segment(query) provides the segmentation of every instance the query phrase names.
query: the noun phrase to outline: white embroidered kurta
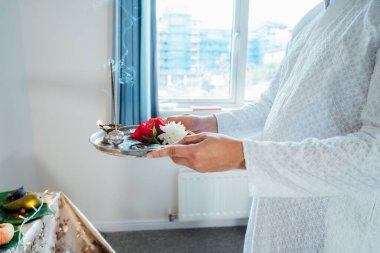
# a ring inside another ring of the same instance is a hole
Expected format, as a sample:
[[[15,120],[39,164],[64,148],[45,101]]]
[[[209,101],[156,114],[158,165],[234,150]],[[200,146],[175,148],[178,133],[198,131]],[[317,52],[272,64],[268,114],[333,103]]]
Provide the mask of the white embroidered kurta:
[[[380,0],[335,0],[327,7],[322,3],[310,11],[295,28],[284,59],[278,72],[265,93],[257,100],[237,111],[217,114],[218,132],[234,136],[249,135],[260,130],[262,134],[243,141],[244,154],[253,201],[245,242],[244,252],[261,253],[307,253],[311,252],[340,253],[380,252],[380,179]]]

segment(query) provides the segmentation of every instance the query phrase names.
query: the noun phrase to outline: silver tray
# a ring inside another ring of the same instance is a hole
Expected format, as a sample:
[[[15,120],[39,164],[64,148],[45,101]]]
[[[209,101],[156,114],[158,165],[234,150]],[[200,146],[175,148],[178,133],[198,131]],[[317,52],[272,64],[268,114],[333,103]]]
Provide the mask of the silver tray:
[[[94,146],[97,149],[103,152],[111,155],[120,156],[141,157],[145,157],[148,152],[151,151],[160,149],[163,145],[151,144],[143,144],[130,138],[132,134],[134,129],[136,126],[131,127],[123,127],[119,130],[123,131],[125,135],[123,143],[117,146],[110,144],[104,140],[106,133],[102,130],[97,131],[90,136],[90,141]]]

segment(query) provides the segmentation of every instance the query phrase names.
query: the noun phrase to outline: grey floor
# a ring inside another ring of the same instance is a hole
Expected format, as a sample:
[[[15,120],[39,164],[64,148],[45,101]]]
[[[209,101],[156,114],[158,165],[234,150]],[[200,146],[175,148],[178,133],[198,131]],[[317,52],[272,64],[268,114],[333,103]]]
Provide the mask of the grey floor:
[[[240,227],[207,228],[195,229],[187,229],[165,230],[146,231],[126,232],[102,233],[107,240],[117,253],[154,253],[227,253],[241,253],[243,250],[243,244],[246,227]]]

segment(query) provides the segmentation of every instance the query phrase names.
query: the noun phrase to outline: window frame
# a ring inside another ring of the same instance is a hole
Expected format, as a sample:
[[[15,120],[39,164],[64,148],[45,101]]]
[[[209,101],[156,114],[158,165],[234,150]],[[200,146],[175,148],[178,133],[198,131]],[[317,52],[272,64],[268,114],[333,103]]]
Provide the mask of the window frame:
[[[160,115],[169,115],[176,112],[182,112],[191,111],[190,106],[208,106],[217,105],[223,108],[232,108],[244,105],[245,99],[245,78],[246,72],[247,50],[248,28],[249,4],[249,0],[234,0],[233,15],[231,46],[231,57],[230,80],[230,98],[187,98],[165,97],[163,98],[159,96],[159,103],[165,102],[170,103],[178,103],[178,108],[173,110],[159,109]]]

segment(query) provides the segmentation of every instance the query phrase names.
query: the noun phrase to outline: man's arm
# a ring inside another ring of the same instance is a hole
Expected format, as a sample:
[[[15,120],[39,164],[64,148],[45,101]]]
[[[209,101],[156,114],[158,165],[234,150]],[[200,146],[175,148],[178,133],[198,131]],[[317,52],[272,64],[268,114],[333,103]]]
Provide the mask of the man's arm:
[[[282,66],[281,66],[269,86],[267,90],[261,94],[260,98],[250,103],[239,109],[229,112],[224,112],[215,114],[217,121],[218,133],[226,134],[227,135],[237,137],[243,137],[250,136],[255,133],[260,132],[263,128],[268,115],[272,106],[277,93],[280,81],[281,75]]]
[[[343,136],[338,136],[326,139],[307,139],[301,142],[276,142],[244,141],[243,145],[245,160],[251,184],[255,193],[264,196],[286,196],[309,195],[330,195],[346,193],[355,193],[380,189],[380,52],[378,51],[376,64],[372,75],[366,104],[361,115],[362,127],[358,132]]]

